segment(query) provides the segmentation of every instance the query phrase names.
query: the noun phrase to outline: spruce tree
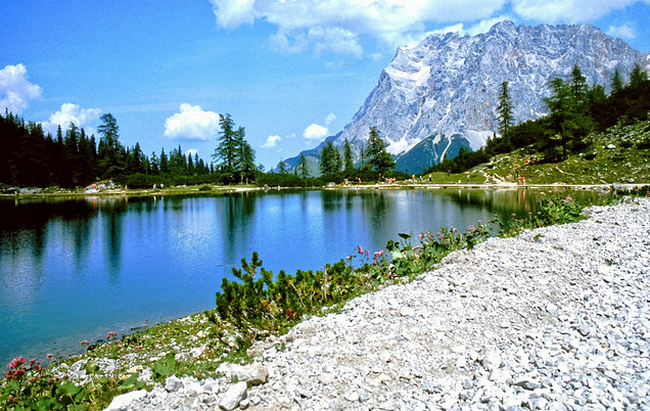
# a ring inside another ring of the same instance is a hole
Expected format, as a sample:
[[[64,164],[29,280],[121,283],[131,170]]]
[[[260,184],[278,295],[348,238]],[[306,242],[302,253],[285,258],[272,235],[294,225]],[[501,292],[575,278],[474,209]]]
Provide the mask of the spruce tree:
[[[389,153],[385,150],[386,144],[383,139],[382,139],[378,130],[375,126],[371,126],[368,141],[368,147],[366,151],[366,155],[368,158],[369,163],[371,167],[380,172],[389,170],[395,168],[395,163]]]
[[[511,128],[513,120],[513,107],[508,87],[508,82],[505,81],[501,83],[499,98],[499,104],[497,109],[499,116],[498,118],[499,122],[499,131],[502,137],[506,137],[510,128]]]
[[[300,156],[298,167],[297,169],[299,177],[303,178],[307,178],[311,175],[309,175],[309,171],[308,164],[306,158],[302,153]]]
[[[344,168],[346,172],[350,172],[350,171],[354,170],[354,160],[352,151],[351,146],[347,138],[346,137],[344,144],[344,153],[343,158],[344,156]]]
[[[618,68],[616,68],[613,76],[611,85],[612,93],[613,94],[617,93],[623,89],[624,87],[624,83],[620,72]]]
[[[630,79],[629,86],[633,88],[638,86],[644,82],[648,80],[648,74],[642,67],[639,63],[636,63],[633,68],[632,72],[630,74]]]
[[[219,143],[212,157],[217,161],[217,168],[221,171],[231,175],[235,173],[235,166],[237,146],[237,132],[234,128],[234,122],[229,114],[223,115],[220,114],[220,126],[221,128],[218,139]]]

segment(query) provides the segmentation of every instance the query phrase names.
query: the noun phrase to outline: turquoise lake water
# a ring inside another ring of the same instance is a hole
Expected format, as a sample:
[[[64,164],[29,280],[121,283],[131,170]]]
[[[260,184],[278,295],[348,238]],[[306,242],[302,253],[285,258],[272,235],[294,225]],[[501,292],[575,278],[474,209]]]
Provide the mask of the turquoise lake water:
[[[267,269],[276,273],[281,269],[292,275],[298,269],[314,271],[354,253],[357,244],[372,252],[384,249],[388,239],[398,239],[398,233],[436,232],[440,227],[455,227],[462,231],[479,220],[488,221],[498,214],[504,218],[514,212],[524,216],[533,208],[537,194],[520,190],[349,190],[243,192],[219,196],[166,196],[138,198],[117,197],[107,198],[91,197],[64,201],[0,200],[0,364],[6,364],[16,355],[43,360],[48,353],[63,356],[82,352],[81,340],[94,342],[105,337],[108,332],[129,333],[131,329],[213,308],[223,277],[232,277],[232,269],[257,250]],[[594,196],[590,192],[578,196]]]

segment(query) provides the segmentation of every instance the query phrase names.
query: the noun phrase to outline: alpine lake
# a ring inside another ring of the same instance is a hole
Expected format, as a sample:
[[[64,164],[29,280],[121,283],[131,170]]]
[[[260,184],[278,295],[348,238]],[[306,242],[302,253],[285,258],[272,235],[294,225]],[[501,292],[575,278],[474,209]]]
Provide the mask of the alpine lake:
[[[61,357],[82,353],[86,347],[80,341],[99,342],[112,330],[120,336],[168,320],[215,307],[215,292],[219,291],[223,277],[233,279],[232,269],[257,251],[267,270],[294,274],[298,269],[315,271],[356,253],[359,245],[371,253],[384,249],[388,240],[400,240],[399,233],[411,233],[415,245],[419,233],[436,233],[441,226],[465,231],[468,226],[498,218],[525,217],[550,190],[512,189],[411,189],[338,188],[319,190],[266,190],[237,192],[221,195],[86,196],[71,198],[0,198],[0,364],[8,364],[15,355],[44,360],[49,353]],[[561,197],[569,194],[577,201],[588,204],[607,194],[596,191],[559,191]]]

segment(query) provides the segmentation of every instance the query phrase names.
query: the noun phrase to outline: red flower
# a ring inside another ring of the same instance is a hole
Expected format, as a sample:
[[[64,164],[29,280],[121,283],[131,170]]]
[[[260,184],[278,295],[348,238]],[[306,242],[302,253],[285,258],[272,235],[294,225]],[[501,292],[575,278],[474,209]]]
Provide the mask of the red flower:
[[[27,361],[24,357],[20,356],[15,358],[8,364],[10,365],[6,366],[10,369],[16,368],[21,365],[23,364]]]

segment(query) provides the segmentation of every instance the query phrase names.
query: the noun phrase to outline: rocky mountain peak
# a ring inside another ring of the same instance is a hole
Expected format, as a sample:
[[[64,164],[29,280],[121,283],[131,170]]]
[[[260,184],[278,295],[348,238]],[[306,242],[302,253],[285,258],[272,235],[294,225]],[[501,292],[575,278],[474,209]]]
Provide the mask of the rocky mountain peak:
[[[607,89],[617,68],[625,76],[638,61],[650,67],[650,55],[645,55],[633,49],[623,41],[605,35],[594,25],[562,25],[516,26],[512,21],[503,21],[496,24],[486,33],[472,36],[455,33],[435,34],[427,37],[418,44],[399,48],[390,64],[382,72],[376,86],[342,132],[333,139],[335,145],[342,145],[347,138],[358,151],[367,139],[370,126],[376,126],[387,143],[387,150],[396,156],[398,170],[418,173],[446,158],[454,157],[462,146],[477,150],[497,131],[497,111],[499,89],[502,81],[507,81],[513,104],[515,123],[537,118],[547,113],[543,98],[549,95],[549,82],[556,77],[568,77],[575,64],[580,67],[589,84],[601,84]]]

